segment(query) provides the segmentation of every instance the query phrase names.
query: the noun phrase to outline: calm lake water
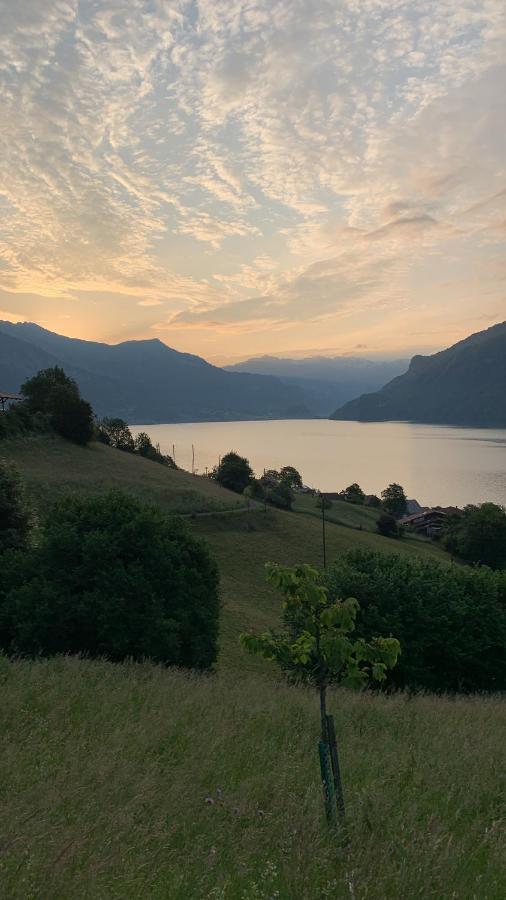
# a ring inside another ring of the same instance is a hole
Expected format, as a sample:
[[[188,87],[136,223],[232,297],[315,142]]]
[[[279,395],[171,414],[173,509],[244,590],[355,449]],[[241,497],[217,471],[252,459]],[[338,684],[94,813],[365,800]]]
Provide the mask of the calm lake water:
[[[319,420],[276,420],[248,422],[222,422],[132,426],[132,432],[146,431],[164,452],[171,453],[174,444],[177,465],[189,470],[192,466],[192,443],[195,449],[195,470],[201,473],[217,464],[219,457],[232,449],[248,457],[255,472],[260,475],[264,468],[279,468],[284,465],[293,465],[300,471],[306,484],[327,491],[337,491],[356,481],[369,493],[378,493],[393,480],[403,485],[408,495],[423,504],[460,505],[490,501],[506,504],[506,430],[470,429],[400,423],[366,423]]]

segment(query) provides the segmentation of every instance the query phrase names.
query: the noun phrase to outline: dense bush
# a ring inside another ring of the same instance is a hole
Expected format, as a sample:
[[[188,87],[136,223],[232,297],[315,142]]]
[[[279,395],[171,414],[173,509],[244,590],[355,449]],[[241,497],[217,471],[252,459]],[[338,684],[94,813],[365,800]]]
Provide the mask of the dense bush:
[[[15,468],[0,459],[0,552],[10,548],[20,548],[25,546],[30,529],[31,517],[22,482],[18,472]]]
[[[181,521],[168,518],[158,509],[147,506],[122,493],[113,492],[90,498],[67,496],[56,505],[36,546],[25,552],[11,551],[4,553],[1,562],[3,575],[0,590],[0,647],[10,653],[51,655],[59,653],[83,653],[94,657],[103,655],[113,660],[148,657],[166,664],[203,668],[211,667],[216,657],[219,606],[217,569],[203,544],[196,540]]]
[[[434,561],[362,551],[355,551],[346,555],[332,567],[327,581],[335,597],[354,596],[359,600],[361,610],[357,623],[357,632],[366,639],[377,633],[391,634],[400,641],[402,652],[398,665],[388,678],[390,685],[433,691],[497,691],[506,689],[506,573],[467,567],[445,565]]]
[[[391,514],[385,512],[380,515],[377,521],[377,531],[384,536],[391,537],[397,537],[400,535],[396,520]]]
[[[67,376],[63,370],[56,366],[41,371],[22,385],[21,393],[24,398],[25,416],[29,413],[33,418],[33,424],[44,418],[49,426],[66,439],[82,445],[88,443],[94,435],[93,412],[89,403],[82,399],[76,382]]]

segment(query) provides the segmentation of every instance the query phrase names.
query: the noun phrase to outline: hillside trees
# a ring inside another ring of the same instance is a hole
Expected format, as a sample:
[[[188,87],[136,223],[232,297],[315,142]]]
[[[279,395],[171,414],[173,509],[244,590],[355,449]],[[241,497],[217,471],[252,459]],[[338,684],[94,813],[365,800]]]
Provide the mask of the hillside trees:
[[[376,633],[391,634],[400,640],[403,652],[399,664],[388,676],[387,685],[414,690],[467,692],[478,691],[500,691],[506,689],[506,659],[504,653],[506,642],[506,573],[488,569],[445,565],[436,561],[359,550],[343,555],[330,570],[327,583],[331,597],[355,596],[361,605],[357,620],[357,633],[366,640]]]
[[[148,658],[166,664],[205,669],[210,667],[216,659],[219,608],[217,568],[204,545],[194,538],[181,520],[167,517],[157,508],[144,505],[123,493],[111,492],[87,498],[70,495],[56,503],[35,546],[25,551],[10,551],[2,555],[2,581],[0,589],[0,647],[9,653],[31,656],[65,653],[107,657],[113,661]]]
[[[487,565],[494,569],[506,568],[506,508],[490,502],[479,505],[469,505],[465,507],[464,514],[450,522],[443,536],[443,542],[446,548],[461,558],[471,563]]]
[[[31,415],[46,417],[51,427],[63,437],[78,444],[84,445],[92,439],[94,432],[92,408],[88,402],[81,398],[77,383],[66,375],[63,369],[56,366],[41,371],[36,375],[24,382],[21,388],[21,393],[25,400],[26,407]]]

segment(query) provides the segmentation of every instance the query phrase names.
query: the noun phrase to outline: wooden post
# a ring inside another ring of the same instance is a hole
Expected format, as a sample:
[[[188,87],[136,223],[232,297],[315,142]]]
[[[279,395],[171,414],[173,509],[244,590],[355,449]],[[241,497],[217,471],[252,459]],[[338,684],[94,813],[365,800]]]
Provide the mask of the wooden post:
[[[192,474],[194,474],[194,467],[195,457],[194,446],[192,442]]]
[[[326,715],[328,740],[333,774],[334,791],[337,808],[341,821],[345,820],[345,808],[343,788],[341,776],[336,738],[334,722],[332,715]]]
[[[319,742],[319,754],[325,810],[328,823],[334,825],[336,824],[336,806],[333,779],[332,780],[331,761],[329,750],[329,744],[321,739]]]

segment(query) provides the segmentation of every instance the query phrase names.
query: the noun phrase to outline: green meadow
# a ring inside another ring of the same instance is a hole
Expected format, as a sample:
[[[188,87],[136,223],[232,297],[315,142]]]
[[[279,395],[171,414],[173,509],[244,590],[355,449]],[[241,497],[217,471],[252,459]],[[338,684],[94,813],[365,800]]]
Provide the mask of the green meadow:
[[[506,895],[504,819],[506,704],[501,697],[433,697],[332,691],[329,704],[336,721],[347,804],[348,837],[327,828],[323,814],[317,748],[319,722],[316,696],[310,690],[286,685],[268,665],[245,655],[237,644],[240,631],[277,625],[281,604],[264,579],[264,562],[322,564],[321,521],[298,501],[292,513],[257,508],[241,513],[242,499],[203,479],[97,445],[81,448],[47,437],[2,443],[1,455],[15,461],[24,476],[33,505],[42,517],[53,498],[68,490],[90,493],[115,486],[175,513],[190,515],[189,524],[210,546],[219,564],[223,607],[219,663],[215,674],[199,675],[146,664],[122,664],[66,658],[32,662],[0,658],[0,807],[0,894],[8,898],[156,898],[172,900],[289,900],[414,898],[500,900]],[[336,503],[326,529],[328,560],[355,546],[449,559],[431,544],[416,540],[396,541],[375,534],[352,508],[343,511]]]

